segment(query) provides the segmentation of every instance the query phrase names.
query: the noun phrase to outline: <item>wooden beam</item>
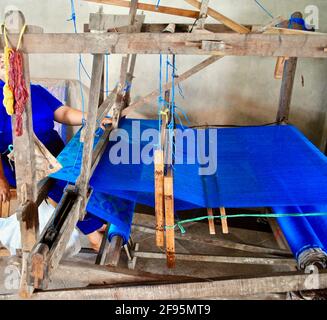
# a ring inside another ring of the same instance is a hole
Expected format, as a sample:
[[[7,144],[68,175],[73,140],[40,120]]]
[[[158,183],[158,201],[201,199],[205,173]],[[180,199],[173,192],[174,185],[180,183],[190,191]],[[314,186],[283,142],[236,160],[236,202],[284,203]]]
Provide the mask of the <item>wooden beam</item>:
[[[164,176],[164,195],[165,213],[166,235],[166,250],[167,264],[168,268],[174,268],[176,263],[175,260],[175,232],[174,227],[175,223],[174,214],[174,202],[173,183],[173,179],[172,175]]]
[[[204,245],[208,245],[220,247],[235,250],[256,253],[271,255],[282,256],[292,256],[291,251],[281,250],[277,248],[270,248],[241,243],[238,243],[230,240],[213,238],[205,238],[201,237],[193,236],[186,234],[182,235],[176,232],[175,237],[176,239],[184,241],[188,241],[200,243]],[[155,230],[145,226],[139,225],[133,225],[132,228],[138,231],[150,234],[155,234]]]
[[[107,223],[102,239],[99,252],[98,252],[95,264],[100,265],[105,265],[107,254],[109,247],[109,243],[108,236],[110,227],[110,223]]]
[[[197,26],[200,29],[204,29],[205,21],[207,17],[208,11],[209,1],[211,0],[202,0],[200,9],[199,18]]]
[[[176,258],[181,261],[188,261],[201,262],[216,263],[239,264],[262,265],[287,266],[292,269],[288,271],[294,271],[296,268],[296,260],[294,259],[281,258],[253,257],[244,257],[236,256],[238,257],[228,256],[205,255],[183,254],[176,254]],[[166,257],[165,253],[151,252],[144,252],[138,251],[134,253],[134,256],[138,258],[151,259],[165,259]]]
[[[283,75],[283,71],[284,69],[285,63],[289,58],[288,56],[284,56],[282,57],[278,57],[275,69],[274,75],[275,79],[282,79]],[[306,32],[308,31],[303,31],[303,26],[300,24],[295,23],[291,23],[289,27],[289,29],[283,28],[277,28],[273,31],[278,31],[278,33],[291,34],[293,34],[289,32],[295,32],[293,31],[300,32]],[[302,14],[298,12],[297,12],[292,15],[292,18],[303,18]],[[269,30],[268,33],[272,34],[272,30]]]
[[[267,31],[286,20],[288,20],[281,16],[275,17],[272,21],[265,25],[256,27],[256,26],[252,28],[252,32],[255,32],[262,33]]]
[[[220,13],[209,7],[207,10],[208,15],[224,24],[225,25],[236,32],[241,34],[245,34],[250,33],[250,30],[242,25],[239,24],[225,16]],[[199,9],[201,9],[201,4],[199,1],[195,0],[183,0],[185,1],[189,4]]]
[[[135,54],[131,54],[128,59],[130,63],[128,71],[126,75],[126,83],[129,88],[128,89],[125,93],[123,100],[123,109],[125,109],[130,103],[130,96],[136,63],[137,55]],[[138,22],[137,24],[136,17],[138,1],[139,0],[133,0],[131,3],[130,11],[129,16],[129,21],[128,32],[131,33],[136,32],[140,32],[142,27],[142,25],[145,19],[145,16],[140,17]]]
[[[112,30],[118,30],[123,27],[128,28],[129,24],[129,16],[125,14],[126,15],[118,15],[98,13],[91,13],[89,19],[88,29],[94,31],[94,30],[99,31],[104,31],[106,32],[111,29]],[[137,21],[141,19],[144,16],[138,15],[136,18]]]
[[[189,78],[193,75],[199,72],[205,68],[218,60],[222,58],[223,57],[216,56],[212,56],[198,64],[176,78],[174,83],[177,85],[183,81]],[[159,96],[160,92],[158,89],[152,92],[144,97],[141,98],[137,101],[131,104],[130,106],[123,110],[122,115],[125,116],[130,112],[138,108],[147,103],[151,103]],[[173,83],[171,81],[165,84],[164,83],[162,90],[166,91],[172,88]]]
[[[175,15],[185,17],[196,19],[199,15],[199,12],[197,11],[182,9],[170,7],[162,6],[161,5],[157,7],[156,5],[142,3],[138,3],[137,8],[137,9],[147,11],[165,14]],[[111,5],[123,7],[130,8],[131,4],[131,2],[130,1],[118,0],[85,0],[85,1]]]
[[[296,71],[297,63],[297,57],[287,56],[291,58],[284,58],[284,63],[279,62],[283,67],[282,80],[279,103],[278,111],[276,121],[280,123],[283,122],[288,122],[289,115],[292,96]],[[294,29],[303,30],[303,26],[296,23],[292,23],[290,28]],[[292,13],[292,18],[303,18],[302,14],[298,12]],[[278,77],[278,69],[276,74]],[[280,61],[283,58],[279,58]]]
[[[164,155],[162,149],[157,149],[159,150],[155,150],[154,156],[155,174],[154,172],[155,182],[155,206],[156,228],[156,244],[159,248],[164,246]]]
[[[32,268],[34,256],[38,256],[38,259],[42,264],[44,268],[43,279],[38,278],[38,285],[43,288],[47,287],[49,279],[52,273],[57,268],[65,250],[66,246],[77,223],[80,215],[82,200],[83,200],[81,196],[76,195],[76,189],[72,186],[68,186],[65,191],[63,197],[58,205],[54,214],[48,222],[40,236],[39,241],[34,247],[30,254],[29,259],[28,269],[33,271]],[[31,284],[35,283],[35,275],[40,276],[39,272],[36,274],[30,271],[29,276]],[[62,209],[66,210],[65,204],[69,201],[69,212],[64,212],[64,220]],[[58,227],[58,220],[59,216],[61,220],[59,224],[61,225],[59,229],[54,230],[54,227]],[[43,245],[48,246],[49,250],[47,253]]]
[[[106,284],[111,285],[119,285],[133,283],[139,283],[143,281],[150,282],[163,282],[167,283],[169,282],[194,281],[196,278],[184,276],[174,276],[155,274],[147,272],[132,270],[120,267],[101,266],[87,263],[76,258],[72,261],[63,261],[53,275],[53,281],[76,282],[82,282],[82,285],[102,285]]]
[[[300,57],[327,58],[327,54],[324,50],[327,46],[327,35],[280,35],[258,34],[249,34],[245,36],[241,34],[225,32],[227,33],[137,33],[133,34],[123,33],[117,33],[95,34],[91,33],[75,34],[25,34],[22,48],[25,53],[61,53],[59,54],[69,53],[118,54],[134,53],[143,54],[159,54],[211,55],[211,52],[202,49],[202,41],[220,41],[226,43],[226,49],[220,52],[214,52],[215,55],[234,56],[283,56]],[[2,37],[0,37],[0,52],[3,52],[4,42]],[[11,35],[12,42],[18,41],[18,35]]]
[[[208,218],[209,231],[210,235],[215,235],[216,233],[215,227],[214,218]],[[214,216],[213,214],[213,210],[212,208],[208,208],[207,211],[209,217],[213,217]]]
[[[297,58],[290,58],[285,61],[283,73],[283,77],[281,87],[280,93],[279,106],[276,121],[280,123],[283,122],[288,122],[289,115],[292,96],[295,76],[297,63]]]
[[[167,27],[167,23],[143,23],[141,30],[142,33],[158,33],[163,32],[166,27]],[[234,31],[224,25],[220,23],[209,23],[205,25],[205,30],[214,33],[225,33],[234,34]],[[174,23],[175,27],[175,32],[180,33],[189,33],[190,30],[194,23]],[[113,28],[109,28],[107,32],[114,32],[125,33],[129,30],[127,25],[119,27]],[[245,25],[247,28],[256,30],[262,26],[257,25]],[[90,32],[90,24],[84,24],[84,32]],[[138,21],[139,14],[137,18]],[[319,34],[318,32],[314,34]]]
[[[91,289],[56,291],[51,291],[35,293],[32,299],[41,299],[45,300],[52,299],[62,300],[79,299],[95,299],[154,300],[163,299],[161,300],[178,299],[204,299],[210,297],[242,297],[256,294],[260,294],[276,292],[286,292],[325,289],[327,288],[327,271],[322,271],[317,275],[317,281],[310,281],[310,275],[297,272],[278,274],[280,275],[255,277],[239,279],[233,279],[210,281],[184,283],[164,284],[153,284],[145,285],[112,287]],[[4,299],[15,299],[15,295],[5,295]]]
[[[118,264],[120,259],[121,251],[121,250],[123,246],[123,241],[122,237],[118,236],[114,236],[111,240],[109,246],[107,257],[107,261],[104,263],[109,266],[116,267]]]
[[[20,222],[21,237],[23,256],[23,261],[21,274],[20,295],[23,297],[28,297],[32,291],[27,282],[27,258],[35,243],[38,235],[39,222],[38,217],[38,208],[35,203],[37,198],[36,163],[35,153],[33,124],[29,65],[29,56],[23,50],[23,66],[24,78],[28,94],[28,98],[23,115],[23,134],[18,138],[13,132],[13,142],[15,153],[15,169],[18,200],[20,204],[24,204],[26,209],[18,218]],[[15,45],[18,42],[12,42],[10,34],[21,30],[25,24],[25,19],[23,14],[19,11],[9,11],[5,16],[5,24],[8,30],[9,36],[9,41]],[[12,118],[12,128],[15,128],[16,119],[15,114]],[[23,36],[22,43],[25,41]]]
[[[223,217],[227,216],[226,215],[226,211],[224,207],[221,207],[220,209],[220,213],[222,218],[221,221],[223,234],[227,234],[229,233],[228,228],[228,226],[227,219]]]
[[[76,182],[79,194],[83,198],[82,211],[86,208],[86,199],[89,187],[89,180],[91,176],[92,161],[92,157],[94,142],[94,135],[96,128],[96,122],[99,103],[100,92],[101,84],[101,79],[104,63],[104,55],[94,55],[93,60],[92,75],[91,80],[90,93],[88,107],[88,118],[86,123],[85,132],[85,140],[83,148],[82,164],[81,169],[81,173]],[[83,218],[83,214],[82,214],[81,218]]]

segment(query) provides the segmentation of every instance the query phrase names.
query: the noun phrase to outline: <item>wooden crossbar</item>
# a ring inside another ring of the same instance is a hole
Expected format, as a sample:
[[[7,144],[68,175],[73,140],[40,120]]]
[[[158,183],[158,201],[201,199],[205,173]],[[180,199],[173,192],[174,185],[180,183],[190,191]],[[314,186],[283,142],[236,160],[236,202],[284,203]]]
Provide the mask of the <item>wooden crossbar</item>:
[[[138,3],[137,8],[137,9],[147,11],[159,13],[179,16],[191,18],[196,19],[199,17],[199,12],[197,11],[182,9],[164,6],[158,6],[158,7],[155,5],[142,3]],[[84,0],[86,1],[98,3],[111,5],[116,6],[129,8],[131,6],[131,2],[130,1],[118,0]]]

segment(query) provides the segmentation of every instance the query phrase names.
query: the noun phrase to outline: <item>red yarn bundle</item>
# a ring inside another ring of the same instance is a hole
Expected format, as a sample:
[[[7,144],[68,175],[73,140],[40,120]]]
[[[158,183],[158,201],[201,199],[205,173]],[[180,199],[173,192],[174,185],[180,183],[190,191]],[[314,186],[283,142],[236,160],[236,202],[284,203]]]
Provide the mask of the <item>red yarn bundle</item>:
[[[27,90],[23,72],[23,54],[19,51],[13,50],[10,56],[9,61],[10,65],[9,72],[9,86],[13,89],[14,97],[14,112],[16,116],[15,135],[20,137],[23,133],[23,113],[25,109],[28,98],[28,90]]]

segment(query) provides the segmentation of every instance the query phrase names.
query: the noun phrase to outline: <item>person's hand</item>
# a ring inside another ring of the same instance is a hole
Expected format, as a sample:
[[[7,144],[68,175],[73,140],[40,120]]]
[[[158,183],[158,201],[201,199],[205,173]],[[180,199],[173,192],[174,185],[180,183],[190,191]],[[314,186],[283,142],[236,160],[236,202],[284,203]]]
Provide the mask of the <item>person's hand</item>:
[[[1,178],[0,176],[0,202],[5,202],[10,201],[11,194],[10,193],[10,188],[8,183],[5,178]]]
[[[101,122],[100,126],[104,131],[106,128],[105,126],[113,124],[112,123],[112,119],[110,118],[104,118]]]

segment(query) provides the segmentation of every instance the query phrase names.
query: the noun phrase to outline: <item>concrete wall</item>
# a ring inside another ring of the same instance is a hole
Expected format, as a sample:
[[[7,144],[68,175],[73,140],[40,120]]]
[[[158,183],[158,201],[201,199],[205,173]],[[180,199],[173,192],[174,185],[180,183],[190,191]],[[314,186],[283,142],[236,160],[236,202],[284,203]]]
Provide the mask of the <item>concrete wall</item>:
[[[183,83],[184,99],[177,97],[177,104],[185,110],[193,123],[200,124],[258,124],[275,120],[279,96],[280,82],[273,78],[275,58],[226,57],[206,69],[206,71],[196,75]],[[324,78],[327,72],[327,60],[321,59],[303,59],[299,61],[295,82],[295,87],[290,121],[301,129],[315,143],[319,145],[324,125],[327,96],[327,86]],[[24,12],[28,24],[43,26],[45,32],[73,32],[72,23],[67,21],[70,16],[70,0],[0,0],[0,21],[3,21],[3,12],[8,5],[14,5]],[[34,55],[31,59],[31,72],[33,77],[62,78],[77,79],[77,55]],[[230,17],[241,23],[258,24],[270,22],[270,18],[255,4],[254,0],[211,0],[211,5]],[[316,5],[319,9],[320,32],[327,32],[327,0],[260,0],[274,16],[281,15],[287,17],[293,12],[298,10],[303,11],[307,5]],[[137,62],[135,84],[132,95],[134,99],[151,91],[158,85],[159,56],[141,56]],[[88,16],[90,12],[96,12],[100,6],[80,0],[75,0],[79,32],[83,31],[83,24],[88,22]],[[146,22],[192,22],[190,19],[147,13]],[[182,72],[203,59],[205,57],[177,56],[177,63],[178,72]],[[118,80],[120,61],[120,56],[110,56],[110,87],[112,88]],[[104,5],[104,12],[114,14],[127,13],[128,9]],[[161,0],[161,4],[188,8],[193,8],[182,1]],[[142,112],[148,115],[154,115],[155,104],[143,107]],[[84,56],[86,68],[91,72],[91,56]],[[84,75],[83,82],[87,85],[89,80]],[[156,3],[156,0],[143,0],[143,2]],[[304,79],[304,86],[302,86],[302,75]],[[215,22],[209,18],[208,22]]]

